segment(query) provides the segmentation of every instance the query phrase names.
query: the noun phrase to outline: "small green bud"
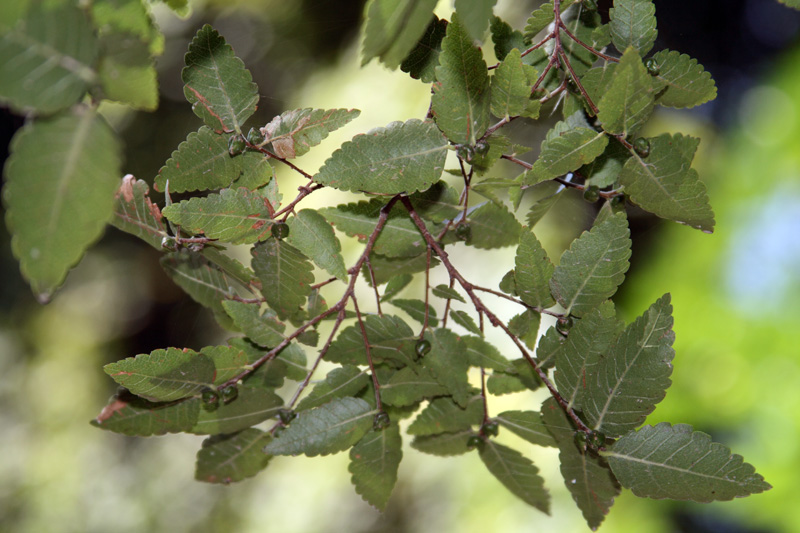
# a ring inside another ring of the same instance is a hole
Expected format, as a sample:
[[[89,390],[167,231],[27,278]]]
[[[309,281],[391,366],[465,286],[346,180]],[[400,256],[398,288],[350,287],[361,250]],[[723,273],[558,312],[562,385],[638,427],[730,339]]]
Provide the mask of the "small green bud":
[[[279,222],[272,225],[271,229],[271,233],[274,238],[278,240],[282,240],[286,238],[290,234],[290,229],[288,224],[284,222]]]
[[[657,76],[660,72],[660,67],[657,61],[653,58],[649,58],[646,62],[646,66],[648,73],[652,76]]]
[[[646,138],[640,137],[634,141],[634,149],[640,157],[645,158],[649,155],[650,151],[650,143]]]
[[[235,156],[240,154],[244,152],[247,147],[244,139],[239,136],[235,135],[230,138],[229,142],[228,151],[231,156]]]
[[[458,239],[462,241],[466,241],[470,238],[471,234],[471,226],[467,223],[463,223],[456,226],[455,230],[455,234]]]
[[[484,142],[480,142],[475,145],[475,154],[480,156],[482,157],[487,155],[491,146],[488,143]]]
[[[204,409],[211,411],[215,410],[219,405],[219,397],[218,393],[214,390],[210,388],[204,388],[201,393],[201,399]]]
[[[483,424],[481,428],[481,433],[486,436],[496,437],[499,432],[499,425],[496,421],[490,420]]]
[[[602,448],[605,444],[606,440],[606,436],[601,432],[597,431],[594,431],[587,435],[587,443],[589,447],[595,450]]]
[[[456,149],[458,157],[468,163],[471,163],[475,154],[475,151],[472,146],[466,145],[458,145],[457,149]]]
[[[278,412],[278,416],[282,424],[286,425],[290,423],[294,419],[298,416],[293,410],[289,409],[280,409]]]
[[[418,357],[422,357],[429,353],[431,349],[431,343],[425,339],[421,339],[417,341],[415,347],[415,351]]]
[[[373,429],[377,431],[382,430],[386,428],[390,425],[390,417],[386,412],[382,411],[375,415],[373,422]]]
[[[482,446],[484,442],[483,438],[477,435],[472,435],[474,436],[470,436],[467,442],[467,448],[471,450],[478,448]]]
[[[250,144],[255,145],[259,145],[264,142],[264,137],[260,130],[256,128],[251,128],[247,135],[247,139]]]
[[[566,336],[571,328],[574,326],[574,322],[571,316],[564,316],[566,317],[561,317],[557,319],[556,326],[556,330],[563,335]]]
[[[161,247],[164,249],[174,250],[177,246],[177,242],[175,238],[171,236],[164,236],[161,242]]]
[[[231,385],[223,388],[219,391],[221,395],[222,399],[226,404],[232,401],[237,398],[238,394],[238,389],[235,385]]]
[[[575,444],[581,451],[585,451],[588,445],[588,441],[586,433],[582,431],[576,431],[574,436],[574,440]]]
[[[600,196],[599,193],[599,187],[595,186],[589,186],[584,189],[583,197],[585,201],[590,203],[594,203],[598,201]]]

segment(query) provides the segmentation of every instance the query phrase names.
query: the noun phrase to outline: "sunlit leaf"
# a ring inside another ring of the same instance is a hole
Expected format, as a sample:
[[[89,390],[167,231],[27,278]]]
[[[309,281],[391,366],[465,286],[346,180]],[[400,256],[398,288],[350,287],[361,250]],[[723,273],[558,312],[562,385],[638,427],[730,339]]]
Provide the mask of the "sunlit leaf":
[[[328,110],[307,108],[287,111],[276,117],[265,126],[261,128],[261,132],[264,136],[264,143],[270,143],[273,153],[282,158],[289,159],[303,155],[327,137],[329,133],[344,126],[359,115],[361,111],[354,109],[336,109]]]
[[[149,197],[149,187],[145,181],[135,179],[132,175],[127,175],[123,179],[115,195],[116,201],[114,208],[114,215],[109,223],[123,231],[135,235],[155,248],[161,251],[163,240],[167,235],[161,212],[157,205]]]
[[[665,107],[686,108],[693,107],[714,99],[717,94],[717,88],[710,74],[694,59],[687,55],[672,50],[663,50],[652,56],[659,68],[659,73],[656,77],[666,88],[657,96],[656,103]]]
[[[651,77],[634,48],[628,48],[623,55],[614,72],[605,93],[597,104],[599,111],[597,115],[605,131],[626,137],[634,135],[648,119],[654,107],[654,95]]]
[[[657,36],[655,12],[655,6],[652,0],[615,0],[613,8],[609,10],[611,38],[614,45],[620,52],[624,52],[628,47],[632,47],[638,52],[639,56],[645,56],[651,49]]]

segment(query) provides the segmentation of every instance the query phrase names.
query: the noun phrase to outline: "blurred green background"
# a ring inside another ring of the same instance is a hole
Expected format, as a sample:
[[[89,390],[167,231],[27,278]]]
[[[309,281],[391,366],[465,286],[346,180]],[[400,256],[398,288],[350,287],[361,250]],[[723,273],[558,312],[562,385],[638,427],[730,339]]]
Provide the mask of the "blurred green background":
[[[36,305],[10,253],[9,235],[0,232],[0,302],[0,532],[198,532],[202,531],[365,532],[588,532],[563,483],[554,451],[537,449],[503,432],[500,437],[535,459],[555,497],[550,518],[512,498],[473,455],[444,459],[426,456],[406,446],[398,484],[383,516],[365,504],[350,486],[346,453],[324,458],[276,458],[258,477],[227,488],[193,481],[194,455],[203,437],[181,435],[133,440],[88,426],[115,387],[101,370],[107,362],[165,346],[198,347],[225,339],[208,314],[189,300],[160,272],[155,251],[112,229],[71,274],[60,294],[47,306]],[[698,58],[719,82],[719,100],[688,112],[660,112],[649,127],[649,134],[678,130],[703,137],[696,167],[708,185],[718,230],[711,236],[629,210],[635,250],[626,286],[614,300],[629,321],[664,292],[672,292],[675,310],[676,352],[673,385],[648,421],[688,422],[744,456],[775,487],[766,494],[709,506],[639,499],[624,491],[601,530],[609,532],[792,533],[800,531],[799,491],[795,479],[800,469],[800,218],[800,16],[771,0],[710,1],[656,0],[660,47],[674,48]],[[294,107],[357,107],[363,115],[299,161],[312,173],[339,144],[357,133],[398,120],[425,116],[430,87],[373,63],[359,69],[358,26],[364,3],[328,0],[211,0],[194,2],[192,16],[182,21],[158,3],[152,8],[166,39],[165,54],[159,61],[162,102],[156,114],[131,113],[111,105],[104,111],[127,142],[125,171],[150,181],[181,140],[200,125],[182,96],[180,69],[189,39],[203,23],[210,22],[225,36],[252,72],[262,94],[256,124]],[[565,246],[563,231],[574,235],[592,221],[588,205],[568,195],[536,229],[553,256]],[[520,29],[537,2],[499,1],[494,11]],[[538,408],[538,395],[493,401],[490,409]],[[490,265],[475,261],[470,276],[502,276]],[[3,112],[3,133],[9,135],[23,120]],[[285,194],[291,194],[291,176],[281,169],[278,177]],[[308,200],[326,203],[336,198],[327,190]],[[452,2],[442,0],[436,12],[448,17]]]

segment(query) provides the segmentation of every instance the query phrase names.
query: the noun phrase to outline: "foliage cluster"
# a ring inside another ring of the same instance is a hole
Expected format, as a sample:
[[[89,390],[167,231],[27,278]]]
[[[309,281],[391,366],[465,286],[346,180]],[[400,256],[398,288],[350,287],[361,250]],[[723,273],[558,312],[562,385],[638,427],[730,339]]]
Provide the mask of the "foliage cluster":
[[[533,444],[558,448],[565,483],[590,527],[597,529],[623,487],[642,497],[711,502],[762,492],[771,487],[741,457],[685,424],[642,425],[671,385],[674,334],[670,295],[662,296],[629,325],[618,319],[611,298],[624,280],[632,250],[625,203],[710,234],[715,222],[706,191],[691,163],[700,140],[681,134],[639,135],[656,107],[689,108],[715,98],[716,85],[698,61],[671,49],[651,53],[658,33],[652,0],[616,0],[606,22],[592,0],[553,0],[535,9],[521,32],[493,15],[494,0],[457,0],[450,21],[433,16],[436,0],[370,0],[365,10],[362,61],[376,59],[433,87],[428,116],[381,126],[344,143],[313,176],[294,161],[360,114],[356,109],[290,109],[263,126],[246,124],[260,97],[245,65],[212,26],[201,27],[190,44],[183,73],[184,94],[203,125],[178,146],[152,183],[167,201],[157,206],[145,181],[122,175],[119,140],[96,107],[104,98],[147,110],[158,105],[154,59],[164,45],[143,0],[93,0],[88,7],[25,5],[1,25],[0,100],[32,117],[13,140],[3,197],[20,269],[41,301],[47,301],[108,223],[162,251],[161,265],[175,283],[212,312],[222,327],[238,334],[222,345],[193,350],[168,347],[106,365],[105,372],[122,387],[92,423],[100,428],[137,437],[182,432],[208,436],[197,456],[196,479],[225,484],[257,475],[275,455],[323,455],[349,450],[353,486],[366,501],[382,510],[389,499],[403,454],[400,422],[416,450],[443,457],[475,451],[490,472],[515,495],[543,512],[549,512],[549,495],[535,465],[520,452],[493,439],[502,428]],[[598,210],[592,227],[576,238],[558,261],[551,260],[532,229],[566,189],[577,189]],[[446,250],[454,246],[470,246],[481,261],[495,261],[492,250],[515,246],[515,257],[490,284],[467,279]],[[552,109],[563,118],[548,131],[532,164],[519,157],[529,150],[501,133],[511,121],[533,121]],[[491,412],[491,397],[544,388],[551,394],[538,410]],[[300,208],[305,198],[325,187],[354,192],[363,200],[319,209]],[[295,196],[285,198],[272,166],[285,165],[308,179]],[[487,326],[499,328],[519,355],[511,360],[483,337]],[[364,243],[359,257],[348,266],[341,252],[342,234]],[[518,314],[504,321],[488,303],[501,298],[518,307]],[[228,245],[250,245],[251,263],[245,266],[225,251]],[[498,63],[489,65],[478,45],[488,28]],[[499,178],[493,170],[502,159],[521,169],[514,179]],[[421,294],[401,296],[417,274],[425,278]],[[321,360],[338,365],[310,388]],[[369,309],[355,289],[365,282],[375,294]],[[450,283],[431,286],[431,270],[444,270]],[[542,315],[554,316],[556,324],[539,335]],[[337,301],[328,303],[319,291],[341,288]],[[517,214],[526,195],[538,198],[520,218]],[[290,398],[278,395],[288,382],[297,383]],[[333,325],[323,339],[318,327],[324,320]],[[452,307],[454,300],[469,305],[470,312]]]

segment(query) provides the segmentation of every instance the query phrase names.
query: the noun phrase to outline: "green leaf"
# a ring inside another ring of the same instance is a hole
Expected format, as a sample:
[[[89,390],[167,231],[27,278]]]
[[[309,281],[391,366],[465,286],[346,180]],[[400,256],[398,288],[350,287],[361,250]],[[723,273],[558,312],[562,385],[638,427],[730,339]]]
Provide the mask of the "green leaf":
[[[275,182],[271,182],[274,172],[269,160],[260,153],[250,152],[246,152],[240,157],[241,161],[242,173],[234,182],[232,186],[236,188],[246,188],[255,191],[260,188],[259,192],[272,206],[276,211],[280,203],[280,194],[277,193],[277,187]],[[273,185],[267,189],[266,185]]]
[[[114,395],[98,416],[90,422],[95,427],[130,436],[150,436],[189,431],[197,421],[200,411],[200,399],[196,398],[183,401],[163,403],[154,403],[132,395],[128,393]]]
[[[324,269],[341,280],[347,280],[347,272],[341,252],[341,245],[331,226],[319,212],[311,209],[305,209],[297,212],[296,216],[288,218],[290,233],[287,241],[310,259],[318,266]]]
[[[443,284],[440,284],[435,287],[433,287],[431,291],[434,296],[445,299],[453,299],[461,302],[466,304],[466,301],[460,293],[455,289]]]
[[[101,36],[102,55],[98,67],[98,76],[102,86],[102,95],[107,99],[127,104],[135,109],[154,111],[158,106],[158,84],[154,58],[151,55],[151,48],[148,44],[132,34],[111,34]]]
[[[530,100],[530,85],[524,69],[519,49],[514,48],[508,53],[495,71],[491,81],[491,111],[496,117],[505,118],[521,115],[527,107]]]
[[[474,336],[464,336],[462,339],[466,345],[466,357],[470,366],[488,368],[499,370],[507,370],[512,368],[510,361],[504,357],[496,347],[482,338]]]
[[[524,50],[530,42],[524,39],[522,32],[513,29],[509,24],[498,17],[494,16],[491,21],[490,28],[496,58],[501,61],[515,48],[520,50]]]
[[[531,461],[515,450],[500,444],[488,438],[479,449],[481,459],[489,471],[493,475],[514,495],[543,512],[549,515],[549,494],[544,487],[544,481],[538,474],[539,470]]]
[[[297,406],[296,411],[302,411],[323,405],[336,398],[340,398],[350,396],[354,396],[366,387],[370,379],[368,375],[355,366],[348,365],[343,367],[335,368],[328,373],[324,381],[317,383],[308,395]]]
[[[508,325],[509,330],[521,340],[530,348],[535,347],[541,322],[541,315],[537,312],[527,308],[523,313],[516,315],[509,320]]]
[[[378,57],[389,69],[396,69],[412,49],[425,31],[427,25],[433,17],[433,10],[436,5],[436,0],[370,0],[365,9],[364,35],[362,53],[362,65],[367,64],[371,59]]]
[[[650,140],[650,154],[645,159],[635,154],[625,163],[619,178],[631,200],[644,209],[664,218],[694,227],[706,233],[712,233],[714,225],[714,215],[709,203],[705,185],[700,181],[697,173],[691,166],[693,155],[699,140],[679,134],[663,134]]]
[[[389,302],[393,305],[403,310],[413,319],[421,324],[425,324],[426,310],[427,312],[427,323],[432,327],[436,327],[438,324],[438,319],[436,313],[436,309],[426,304],[422,300],[410,299],[396,299]]]
[[[464,454],[471,450],[467,445],[469,438],[476,434],[470,429],[462,431],[453,433],[442,433],[434,435],[418,436],[413,439],[411,446],[421,452],[437,456],[450,456]]]
[[[232,433],[245,429],[269,419],[275,417],[283,406],[284,401],[271,390],[258,387],[238,386],[238,397],[226,404],[221,401],[217,409],[213,410],[201,409],[197,422],[191,430],[191,433],[212,435]]]
[[[524,34],[526,38],[531,39],[535,37],[538,33],[554,22],[554,2],[550,1],[539,6],[531,15],[528,20],[524,29]],[[575,0],[562,0],[560,7],[561,14]]]
[[[232,323],[222,306],[222,301],[228,299],[233,292],[233,279],[211,262],[199,253],[184,250],[167,254],[160,259],[160,264],[173,281],[198,303],[211,309],[222,326],[231,329]]]
[[[599,133],[590,128],[576,127],[548,137],[542,143],[539,157],[531,169],[524,174],[522,180],[524,185],[531,185],[560,176],[577,169],[593,160],[603,152],[608,143],[608,138],[603,132]],[[563,128],[563,123],[558,123],[552,131],[557,131],[557,128]]]
[[[462,211],[460,204],[460,194],[455,188],[448,186],[444,181],[439,181],[426,190],[412,195],[408,198],[418,214],[423,219],[437,224],[445,221],[455,219]]]
[[[800,0],[777,0],[780,2],[790,7],[800,10]]]
[[[488,202],[474,208],[469,213],[467,219],[470,225],[471,231],[467,244],[479,249],[492,249],[516,245],[519,241],[522,227],[513,214],[504,206]]]
[[[244,157],[231,157],[228,149],[229,135],[219,135],[206,125],[195,132],[190,133],[185,141],[181,142],[177,150],[173,151],[170,158],[160,170],[153,187],[159,191],[166,191],[168,186],[170,192],[186,192],[200,190],[217,189],[229,186],[241,176]]]
[[[262,286],[261,291],[267,303],[278,315],[281,320],[298,315],[310,292],[314,279],[312,272],[313,267],[299,250],[284,241],[272,238],[258,244],[251,250],[252,258],[251,266],[261,282]]]
[[[236,244],[251,244],[267,238],[271,236],[270,230],[273,224],[269,207],[261,196],[245,188],[221,190],[219,194],[211,194],[205,197],[197,197],[167,206],[163,209],[164,216],[173,223],[194,234],[204,234],[206,237]]]
[[[197,33],[190,44],[185,59],[186,66],[182,71],[182,80],[184,84],[184,95],[192,106],[194,113],[204,121],[207,126],[218,132],[235,132],[241,135],[243,122],[254,113],[259,99],[258,88],[252,80],[252,76],[230,46],[210,25],[206,24]]]
[[[350,463],[348,469],[352,475],[351,479],[356,491],[366,501],[381,511],[385,510],[389,498],[397,480],[397,473],[402,457],[402,441],[398,424],[393,424],[381,430],[373,430],[367,433],[350,451]]]
[[[337,149],[314,177],[314,181],[340,190],[361,191],[391,195],[403,192],[410,193],[428,188],[441,177],[448,148],[447,141],[433,123],[413,119],[404,123],[395,121],[384,128],[375,128],[368,134],[358,135]]]
[[[366,316],[363,321],[374,362],[379,363],[385,360],[395,361],[401,365],[412,365],[416,357],[414,349],[417,339],[410,327],[398,317],[385,314],[381,316],[372,315]],[[331,345],[326,355],[326,360],[334,363],[358,365],[367,365],[366,350],[360,326],[356,324],[344,329]]]
[[[611,37],[614,45],[621,53],[630,47],[637,51],[640,57],[645,56],[651,49],[657,36],[655,6],[651,0],[615,0],[613,9],[609,9]]]
[[[450,315],[451,319],[457,324],[464,328],[468,331],[482,337],[483,333],[477,325],[474,320],[466,311],[460,310],[451,310]]]
[[[541,446],[555,446],[556,444],[551,434],[543,423],[539,412],[533,411],[506,411],[501,413],[494,418],[501,426],[509,430],[530,443]]]
[[[262,448],[270,442],[271,438],[269,434],[254,428],[250,428],[232,435],[222,435],[211,437],[205,440],[197,455],[195,475],[195,480],[213,483],[222,483],[226,484],[243,480],[254,476],[265,468],[272,456],[263,453]]]
[[[217,267],[223,271],[230,277],[245,287],[251,288],[257,282],[255,275],[251,269],[245,266],[238,260],[224,253],[224,248],[213,246],[205,246],[202,250],[202,255]]]
[[[416,368],[406,367],[399,370],[385,383],[381,384],[380,391],[382,402],[391,405],[400,407],[412,405],[423,399],[446,395],[448,390],[440,384],[425,367],[420,366]]]
[[[355,109],[337,109],[327,110],[307,108],[287,111],[274,118],[265,126],[261,128],[261,132],[264,136],[264,143],[271,143],[272,150],[279,158],[290,159],[303,155],[327,137],[329,133],[342,127],[360,115],[360,111]]]
[[[427,27],[424,33],[415,46],[401,63],[400,67],[402,71],[409,73],[412,78],[420,80],[425,83],[430,83],[435,81],[435,67],[439,65],[439,56],[441,52],[441,42],[446,34],[447,20],[440,19],[434,15]]]
[[[380,285],[385,283],[396,276],[410,275],[425,271],[428,265],[427,254],[421,255],[414,257],[388,258],[376,254],[370,257],[370,263],[375,280],[375,285]],[[430,257],[430,269],[436,267],[439,263],[438,258]],[[364,270],[366,278],[372,286],[369,274],[365,266]]]
[[[157,205],[153,203],[149,197],[149,187],[145,181],[136,179],[130,174],[124,177],[115,195],[114,215],[110,223],[117,228],[138,237],[158,250],[162,250],[162,241],[168,235],[163,222],[161,212]]]
[[[583,396],[589,379],[595,375],[596,366],[614,340],[623,329],[623,324],[617,319],[614,306],[611,301],[607,301],[585,315],[573,327],[555,354],[556,369],[554,379],[559,392],[573,409],[583,410]]]
[[[390,214],[388,219],[380,234],[374,243],[373,252],[386,257],[414,257],[426,252],[427,248],[424,238],[417,227],[407,214],[398,209]],[[352,237],[357,237],[361,242],[365,242],[372,233],[377,224],[381,208],[386,204],[377,198],[371,200],[320,209],[319,213],[339,230]],[[430,230],[436,233],[436,225]]]
[[[610,43],[610,33],[602,30],[596,31],[602,27],[599,13],[593,13],[585,11],[581,14],[577,8],[571,12],[564,22],[567,28],[582,42],[597,50],[601,50]],[[572,39],[565,36],[562,31],[562,45],[575,75],[581,77],[587,70],[593,66],[597,59],[595,55]],[[545,81],[545,85],[555,87],[558,81],[554,72]],[[541,72],[545,63],[541,61],[531,63]],[[547,55],[540,48],[543,59],[547,60]],[[561,6],[563,14],[564,5],[563,1]]]
[[[205,388],[210,386],[214,380],[215,368],[213,361],[206,356],[187,349],[168,348],[156,350],[148,354],[142,354],[106,365],[103,370],[118,383],[140,397],[157,402],[167,402],[197,395]]]
[[[514,274],[516,287],[516,291],[523,302],[529,305],[544,308],[552,307],[555,303],[548,283],[554,272],[554,267],[548,257],[546,252],[532,231],[522,231],[519,246],[516,253]]]
[[[659,67],[659,73],[656,77],[666,88],[657,96],[656,103],[662,106],[678,108],[690,108],[704,103],[716,98],[717,88],[710,74],[694,59],[687,55],[672,50],[662,50],[653,56]]]
[[[442,397],[431,400],[427,407],[421,412],[407,429],[407,434],[420,436],[459,431],[481,424],[484,416],[483,401],[481,395],[474,395],[469,400],[465,408],[460,407],[449,397]]]
[[[546,427],[555,438],[559,451],[560,469],[566,486],[591,529],[597,530],[612,506],[616,497],[620,492],[620,486],[604,459],[578,448],[575,443],[575,430],[565,413],[552,397],[542,405],[542,418]]]
[[[631,156],[627,149],[619,142],[613,142],[608,144],[604,152],[593,161],[579,170],[580,174],[586,177],[586,185],[601,188],[612,186],[616,183],[618,178],[625,163]]]
[[[712,441],[710,436],[701,432],[693,431],[691,426],[684,424],[671,425],[665,421],[655,426],[645,426],[635,432],[628,433],[611,446],[610,450],[603,453],[621,484],[638,496],[659,499],[691,500],[698,502],[725,501],[765,491],[771,488],[749,463],[745,463],[740,455],[732,454],[729,448]]]
[[[61,7],[48,9],[38,6],[29,9],[27,16],[21,20],[9,31],[4,31],[0,40],[0,102],[7,103],[20,112],[34,111],[46,114],[54,113],[71,105],[80,99],[97,75],[93,68],[100,47],[84,10],[65,5]],[[69,135],[61,143],[70,142]]]
[[[624,279],[624,274],[628,270],[631,251],[630,233],[624,213],[620,213],[582,234],[563,254],[550,282],[552,293],[569,314],[580,317],[613,295]]]
[[[548,193],[536,200],[530,207],[525,217],[528,227],[532,229],[549,211],[552,206],[558,201],[560,189],[555,182],[545,182],[534,187],[537,189],[547,187]]]
[[[94,24],[101,36],[113,34],[126,34],[132,36],[149,45],[150,52],[155,56],[162,55],[164,47],[164,37],[155,24],[147,7],[139,0],[95,0],[91,5],[91,16]]]
[[[372,427],[375,411],[365,400],[349,397],[335,399],[325,405],[300,413],[287,429],[265,447],[265,452],[275,455],[296,455],[302,453],[308,456],[326,455],[347,449],[360,440]]]
[[[647,416],[664,397],[671,382],[674,334],[672,330],[673,322],[670,295],[666,294],[652,305],[644,314],[628,325],[596,365],[593,374],[587,377],[583,405],[584,416],[593,429],[601,431],[610,437],[617,437],[639,426]]]
[[[597,104],[599,111],[597,116],[602,124],[604,130],[610,133],[627,137],[634,135],[650,116],[654,107],[654,95],[651,77],[642,62],[640,57],[633,48],[628,48],[625,52],[613,73],[610,83],[605,93]]]
[[[455,11],[458,15],[459,21],[472,39],[482,41],[489,22],[493,15],[492,11],[497,0],[455,0]]]
[[[536,360],[539,366],[544,369],[550,368],[554,365],[556,356],[565,341],[564,337],[557,331],[555,327],[549,327],[539,340],[536,350]]]
[[[492,395],[498,396],[508,394],[520,392],[527,389],[518,376],[508,373],[495,371],[495,372],[487,378],[487,391]]]
[[[468,363],[464,356],[465,348],[464,341],[448,329],[439,328],[434,330],[425,331],[425,339],[432,343],[431,351],[424,356],[424,365],[429,369],[436,380],[448,389],[456,403],[463,408],[467,406],[468,401],[472,395],[472,389],[467,377]]]
[[[253,342],[263,347],[272,348],[281,343],[285,338],[285,325],[277,319],[272,311],[268,310],[259,314],[260,304],[247,303],[231,300],[222,301],[222,306],[238,328]]]
[[[490,81],[486,64],[479,49],[473,45],[472,40],[460,22],[456,12],[447,28],[447,34],[442,43],[442,51],[439,57],[440,66],[436,68],[437,83],[434,84],[431,111],[438,126],[453,143],[474,145],[479,137],[485,132],[489,125],[491,96]]]
[[[413,276],[409,274],[401,274],[391,278],[388,283],[381,298],[382,302],[391,300],[393,298],[403,290],[413,280]]]
[[[69,270],[79,262],[86,249],[101,236],[107,221],[112,217],[115,201],[114,194],[119,184],[121,160],[120,147],[115,135],[102,118],[91,110],[80,108],[73,113],[65,113],[50,119],[31,122],[16,133],[10,145],[11,154],[5,165],[6,182],[3,192],[7,225],[12,237],[12,251],[19,260],[21,271],[40,301],[46,302],[63,282]]]
[[[201,348],[200,353],[212,361],[214,368],[214,372],[213,385],[219,386],[238,375],[249,368],[249,360],[247,352],[235,346],[209,346]]]
[[[165,4],[179,16],[185,18],[189,16],[191,12],[191,8],[189,5],[189,0],[164,0]]]

